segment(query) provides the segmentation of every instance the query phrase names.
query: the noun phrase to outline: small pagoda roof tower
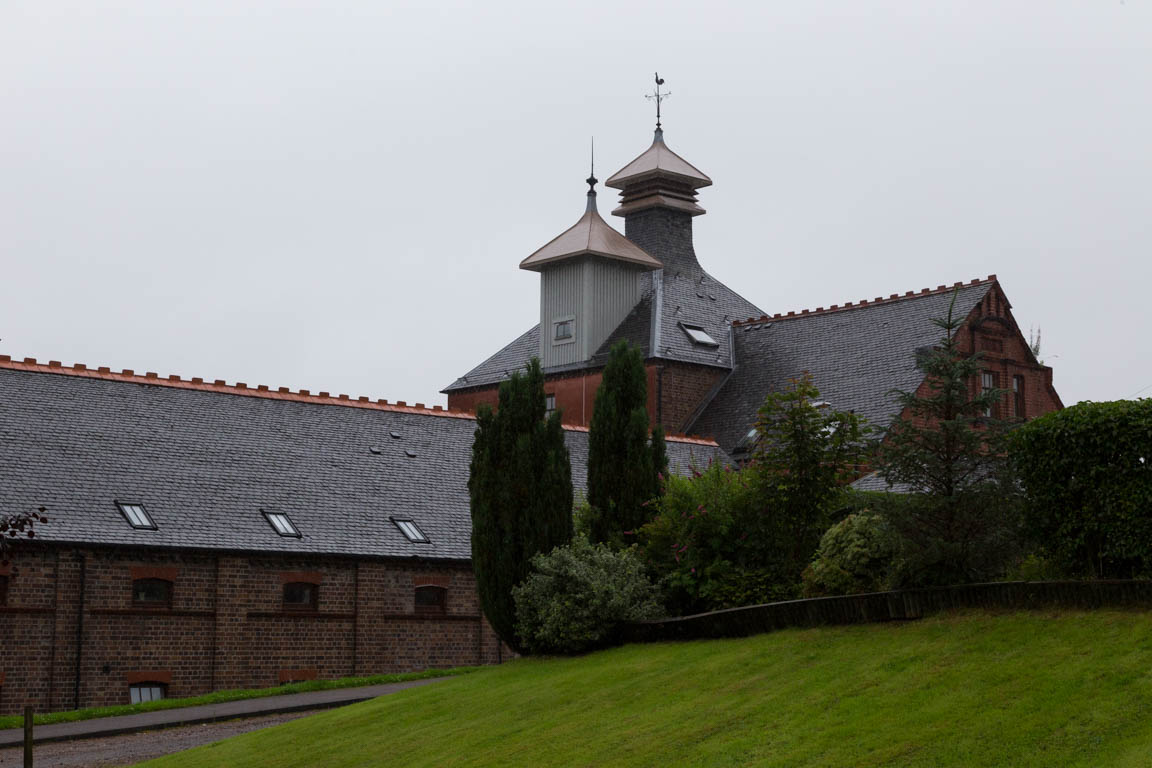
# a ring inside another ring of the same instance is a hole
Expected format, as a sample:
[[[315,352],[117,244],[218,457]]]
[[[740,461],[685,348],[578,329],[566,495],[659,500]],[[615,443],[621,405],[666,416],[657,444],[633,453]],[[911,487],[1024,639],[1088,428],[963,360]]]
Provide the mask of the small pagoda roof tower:
[[[661,269],[664,265],[605,222],[598,213],[596,205],[595,178],[591,175],[587,181],[590,187],[587,196],[586,212],[574,225],[522,261],[519,265],[521,269],[540,272],[546,266],[565,260],[588,256],[596,256],[627,263],[648,270]]]
[[[605,182],[606,186],[621,190],[621,204],[612,214],[626,217],[631,213],[657,207],[668,208],[696,216],[706,212],[696,202],[696,190],[711,185],[713,180],[668,148],[664,140],[661,119],[661,104],[671,94],[660,91],[664,81],[657,73],[655,78],[656,90],[647,97],[655,102],[657,110],[657,122],[652,145]]]

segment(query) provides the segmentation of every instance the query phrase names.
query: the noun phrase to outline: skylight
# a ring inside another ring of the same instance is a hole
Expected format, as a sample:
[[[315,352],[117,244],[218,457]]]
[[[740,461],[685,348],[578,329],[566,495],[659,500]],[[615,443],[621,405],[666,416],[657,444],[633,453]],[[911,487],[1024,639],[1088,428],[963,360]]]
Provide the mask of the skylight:
[[[717,347],[720,344],[715,340],[704,330],[702,326],[685,324],[680,324],[684,331],[693,342],[695,344]]]
[[[119,509],[133,528],[138,529],[155,530],[158,528],[147,513],[143,505],[139,503],[126,503],[116,502]]]
[[[411,519],[392,518],[393,523],[397,526],[409,541],[416,543],[426,543],[429,541],[427,537]]]
[[[286,514],[280,513],[271,513],[261,510],[269,523],[280,536],[302,538],[301,534]]]

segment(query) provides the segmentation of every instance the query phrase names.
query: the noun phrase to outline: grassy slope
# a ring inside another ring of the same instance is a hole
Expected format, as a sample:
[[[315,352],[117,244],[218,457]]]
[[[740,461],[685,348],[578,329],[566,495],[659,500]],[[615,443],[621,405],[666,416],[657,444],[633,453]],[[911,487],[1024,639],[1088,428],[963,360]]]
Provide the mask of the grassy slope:
[[[1101,612],[1091,613],[945,616],[913,623],[786,631],[746,639],[627,647],[574,659],[524,660],[259,731],[148,763],[155,766],[402,766],[545,765],[990,766],[1147,766],[1152,764],[1152,613]]]

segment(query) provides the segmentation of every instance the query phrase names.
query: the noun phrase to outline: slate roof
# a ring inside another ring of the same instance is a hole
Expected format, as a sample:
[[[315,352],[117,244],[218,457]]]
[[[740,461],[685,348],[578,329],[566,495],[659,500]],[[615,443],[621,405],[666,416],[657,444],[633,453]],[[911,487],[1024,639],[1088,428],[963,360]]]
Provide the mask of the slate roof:
[[[50,522],[37,527],[38,537],[48,542],[458,560],[470,559],[470,516],[466,483],[475,424],[470,415],[348,399],[191,382],[130,374],[99,373],[0,360],[0,509],[8,511],[48,507]],[[687,472],[693,464],[727,459],[713,444],[670,438],[667,448],[674,471]],[[585,487],[587,432],[571,429],[565,433],[573,461],[574,488]],[[115,506],[116,501],[143,503],[159,530],[133,530]],[[304,536],[299,539],[278,536],[259,512],[286,512]],[[426,544],[410,543],[388,518],[393,515],[412,517],[431,540]]]
[[[916,350],[936,344],[942,331],[930,321],[947,315],[954,289],[942,286],[934,291],[870,302],[862,305],[773,318],[739,324],[734,328],[736,364],[731,374],[687,430],[714,438],[726,452],[734,452],[754,425],[758,408],[767,394],[787,387],[789,380],[809,371],[823,399],[837,409],[854,411],[875,426],[886,427],[899,408],[891,393],[892,389],[913,390],[923,379],[915,364]],[[995,282],[994,277],[958,286],[955,314],[963,319],[976,306]]]
[[[733,321],[761,315],[763,311],[701,269],[689,270],[664,269],[638,277],[642,286],[641,298],[637,304],[588,361],[567,368],[595,368],[605,365],[610,348],[621,339],[627,339],[642,350],[645,358],[660,358],[727,368],[731,366],[732,352],[728,329]],[[532,357],[539,354],[539,329],[538,324],[445,388],[446,392],[493,384],[508,378],[513,371],[523,369]],[[717,348],[694,344],[681,327],[682,323],[700,325],[718,344]],[[657,305],[661,308],[656,350],[652,348],[653,336],[652,327]]]

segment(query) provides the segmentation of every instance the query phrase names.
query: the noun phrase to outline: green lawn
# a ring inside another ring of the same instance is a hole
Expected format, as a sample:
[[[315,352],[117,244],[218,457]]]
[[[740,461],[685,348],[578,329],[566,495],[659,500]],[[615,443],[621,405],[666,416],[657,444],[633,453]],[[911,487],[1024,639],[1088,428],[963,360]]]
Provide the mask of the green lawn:
[[[473,671],[477,667],[461,667],[450,669],[432,669],[413,673],[391,674],[324,680],[315,680],[281,685],[273,688],[224,690],[193,697],[164,699],[145,703],[88,708],[34,714],[34,725],[46,725],[98,718],[142,713],[151,711],[172,709],[321,690],[351,688],[463,674]],[[0,716],[0,729],[23,727],[23,715]]]
[[[298,766],[736,766],[1142,766],[1152,765],[1152,613],[1104,611],[1089,613],[964,614],[904,623],[786,631],[737,640],[630,646],[575,659],[523,660],[284,724],[147,763],[151,766],[210,766],[288,768]]]

